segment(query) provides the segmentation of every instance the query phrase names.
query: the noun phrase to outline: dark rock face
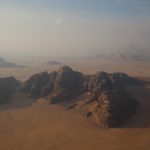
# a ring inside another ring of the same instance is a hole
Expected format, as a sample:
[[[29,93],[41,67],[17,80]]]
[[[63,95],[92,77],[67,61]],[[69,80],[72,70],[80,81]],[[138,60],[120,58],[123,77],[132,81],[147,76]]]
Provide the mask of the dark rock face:
[[[95,75],[89,76],[88,86],[88,90],[91,94],[91,98],[93,99],[97,99],[99,95],[100,95],[102,91],[107,90],[113,90],[115,87],[115,83],[114,85],[112,78],[110,77],[112,76],[104,72],[99,72]]]
[[[8,102],[10,97],[17,89],[20,85],[20,84],[15,78],[11,77],[6,77],[8,78],[0,78],[0,104],[2,104]]]
[[[56,77],[53,83],[53,91],[50,97],[51,98],[51,102],[54,103],[58,101],[70,99],[75,97],[81,94],[83,91],[84,90],[83,85],[84,77],[78,72],[72,70],[71,68],[67,67],[63,67],[59,69],[56,75]]]
[[[114,72],[116,73],[112,73],[114,74],[112,75],[114,80],[117,85],[137,85],[141,83],[141,82],[134,78],[128,76],[128,75],[124,73]]]
[[[61,67],[57,72],[53,72],[50,74],[49,74],[46,72],[39,74],[37,74],[33,76],[23,84],[22,88],[24,92],[28,92],[30,96],[36,98],[40,96],[48,96],[50,103],[55,103],[63,100],[67,100],[75,97],[79,95],[83,92],[84,88],[83,86],[84,76],[80,73],[72,70],[71,68],[67,67]]]
[[[98,101],[93,111],[93,113],[95,117],[98,124],[99,125],[102,127],[108,128],[109,127],[116,127],[122,125],[123,122],[128,118],[135,113],[137,105],[138,105],[135,99],[133,98],[123,90],[116,90],[112,91],[106,91],[102,92],[100,96],[98,97]]]
[[[42,72],[44,73],[37,74],[31,77],[28,81],[23,84],[23,91],[25,92],[29,92],[29,95],[33,98],[39,97],[41,93],[42,87],[46,84],[47,84],[49,77],[48,73],[46,72]]]
[[[91,111],[86,114],[92,113],[95,118],[97,123],[102,127],[116,127],[122,125],[123,122],[128,118],[134,114],[138,105],[135,99],[124,90],[123,86],[130,85],[134,86],[140,84],[140,81],[129,76],[123,73],[116,73],[110,74],[103,72],[99,72],[95,75],[91,76],[89,76],[88,86],[88,90],[90,93],[89,101],[90,103],[94,101],[96,104]]]
[[[39,97],[46,97],[50,103],[55,103],[71,99],[79,96],[84,93],[89,93],[89,97],[87,102],[88,104],[93,102],[96,104],[93,108],[92,111],[88,112],[88,117],[93,115],[96,119],[98,124],[103,127],[114,127],[119,126],[136,111],[137,104],[136,100],[129,95],[124,89],[123,86],[130,85],[136,85],[141,83],[138,80],[127,75],[123,73],[117,73],[109,74],[105,72],[99,72],[96,74],[87,76],[80,73],[76,71],[73,71],[70,67],[65,66],[60,68],[57,72],[53,72],[49,74],[46,72],[34,75],[30,79],[23,83],[22,90],[28,93],[32,97],[38,98]],[[69,109],[76,107],[77,103],[75,103],[74,107],[69,107]]]

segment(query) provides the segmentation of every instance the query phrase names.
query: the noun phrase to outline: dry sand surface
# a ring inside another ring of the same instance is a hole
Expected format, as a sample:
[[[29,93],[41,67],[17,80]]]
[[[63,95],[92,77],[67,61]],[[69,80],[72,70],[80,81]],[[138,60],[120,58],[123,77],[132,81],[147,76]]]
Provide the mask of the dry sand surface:
[[[48,105],[42,102],[37,102],[34,100],[27,98],[27,96],[22,93],[18,93],[14,95],[11,102],[7,104],[0,106],[0,150],[128,150],[150,150],[150,85],[141,87],[131,87],[127,89],[130,93],[136,97],[140,104],[138,112],[125,123],[123,127],[114,129],[101,129],[84,117],[81,113],[76,110],[72,110],[66,111],[65,106],[59,105]],[[107,62],[99,63],[96,61],[92,63],[88,62],[87,60],[76,63],[73,60],[68,62],[64,62],[76,69],[85,73],[93,73],[99,70],[104,70],[109,72],[116,71],[120,71],[124,70],[131,75],[135,75],[143,77],[150,77],[149,71],[148,64],[141,63],[136,62],[136,64],[129,65],[129,68],[124,67],[124,68],[116,66],[112,63],[113,68]],[[48,67],[49,71],[54,70],[55,67],[33,65],[25,68],[23,72],[19,70],[17,71],[13,69],[12,73],[8,68],[6,73],[5,71],[0,69],[0,74],[3,76],[14,75],[20,79],[24,80],[33,73],[38,72],[44,70]],[[139,67],[146,70],[141,70],[138,72],[134,66]],[[105,68],[104,63],[106,66]],[[124,64],[126,66],[128,65]]]

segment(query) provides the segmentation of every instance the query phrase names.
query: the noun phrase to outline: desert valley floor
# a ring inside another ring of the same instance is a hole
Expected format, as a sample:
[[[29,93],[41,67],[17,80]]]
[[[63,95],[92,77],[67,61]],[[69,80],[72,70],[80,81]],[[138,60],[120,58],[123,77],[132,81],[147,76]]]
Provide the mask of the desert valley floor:
[[[3,150],[128,150],[149,150],[150,148],[150,84],[148,84],[143,86],[131,87],[127,89],[139,102],[140,106],[137,113],[128,120],[122,127],[118,128],[107,129],[103,129],[94,124],[89,120],[83,116],[81,112],[77,110],[66,110],[65,105],[57,104],[51,105],[47,105],[44,100],[40,100],[36,101],[28,98],[25,94],[19,92],[14,95],[10,103],[6,104],[0,106],[0,149]],[[101,70],[108,72],[119,71],[125,72],[132,76],[143,78],[150,81],[150,62],[110,62],[94,60],[81,60],[61,60],[63,64],[71,66],[74,69],[82,72],[86,74],[91,74]],[[13,69],[7,68],[8,69],[0,68],[0,76],[15,76],[17,79],[22,81],[28,78],[32,74],[46,70],[50,71],[54,70],[59,66],[50,66],[46,65],[42,64],[35,64],[28,66],[30,67]]]

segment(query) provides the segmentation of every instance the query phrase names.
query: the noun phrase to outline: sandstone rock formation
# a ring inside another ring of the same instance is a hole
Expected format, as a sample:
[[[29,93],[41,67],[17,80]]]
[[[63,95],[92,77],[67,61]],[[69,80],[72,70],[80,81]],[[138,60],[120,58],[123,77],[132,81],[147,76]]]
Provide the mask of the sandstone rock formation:
[[[133,86],[141,83],[140,81],[127,75],[123,73],[115,73],[111,74],[104,72],[99,72],[94,75],[83,75],[83,74],[73,70],[69,67],[65,66],[66,67],[62,67],[57,71],[53,72],[49,74],[46,72],[34,75],[28,80],[23,83],[22,88],[23,91],[29,94],[29,96],[36,98],[41,97],[45,97],[51,103],[55,103],[64,101],[72,99],[81,95],[85,93],[89,93],[89,96],[84,105],[86,108],[86,104],[94,103],[95,104],[92,109],[87,112],[87,116],[94,116],[98,124],[103,127],[114,127],[119,126],[136,111],[137,103],[135,99],[131,96],[124,90],[124,86],[132,85]],[[70,108],[76,107],[77,103],[75,102]]]
[[[97,103],[93,111],[94,116],[99,126],[100,125],[102,127],[114,127],[122,125],[123,122],[128,118],[135,113],[137,104],[136,100],[133,98],[123,90],[114,90],[112,91],[106,91],[102,92],[98,99]]]
[[[46,72],[41,73],[33,76],[23,84],[22,88],[24,92],[28,92],[31,97],[36,98],[40,96],[48,96],[50,103],[55,103],[63,100],[67,100],[75,97],[83,93],[84,89],[84,83],[83,85],[84,79],[84,75],[81,74],[81,73],[74,71],[70,68],[66,66],[65,67],[61,67],[57,72],[53,72],[49,74]]]
[[[0,104],[2,104],[8,102],[10,97],[17,89],[20,85],[20,84],[15,78],[11,77],[7,77],[5,78],[0,78]]]

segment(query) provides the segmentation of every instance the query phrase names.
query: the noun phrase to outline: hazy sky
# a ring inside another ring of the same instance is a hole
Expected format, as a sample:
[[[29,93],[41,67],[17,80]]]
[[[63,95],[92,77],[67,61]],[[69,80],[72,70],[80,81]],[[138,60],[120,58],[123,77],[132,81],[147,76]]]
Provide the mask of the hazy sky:
[[[150,0],[0,0],[0,54],[3,55],[34,55],[67,56],[86,56],[92,53],[97,53],[100,51],[110,51],[117,50],[123,51],[127,50],[132,51],[138,50],[139,51],[146,51],[150,50]]]

